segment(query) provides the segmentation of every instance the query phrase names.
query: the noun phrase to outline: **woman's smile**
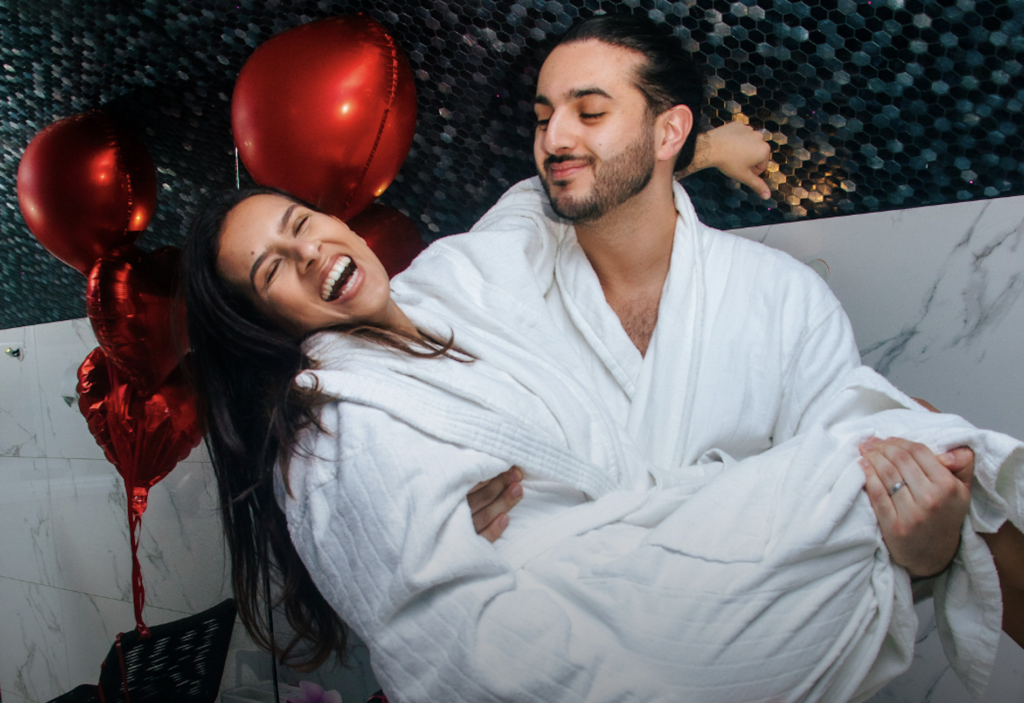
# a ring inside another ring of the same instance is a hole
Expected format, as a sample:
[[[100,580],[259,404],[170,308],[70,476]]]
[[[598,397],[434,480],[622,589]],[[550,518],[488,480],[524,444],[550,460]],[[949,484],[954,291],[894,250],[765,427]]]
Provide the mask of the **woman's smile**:
[[[303,336],[320,329],[342,325],[395,325],[397,307],[390,299],[390,287],[387,273],[365,241],[338,219],[312,210],[285,197],[265,194],[247,198],[228,213],[222,230],[217,266],[223,278],[245,294],[262,313],[290,333]]]

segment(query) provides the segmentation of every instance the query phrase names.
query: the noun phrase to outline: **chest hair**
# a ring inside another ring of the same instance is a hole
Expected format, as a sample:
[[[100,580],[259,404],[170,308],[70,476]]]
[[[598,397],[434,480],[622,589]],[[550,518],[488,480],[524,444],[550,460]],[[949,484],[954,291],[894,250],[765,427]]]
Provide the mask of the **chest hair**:
[[[658,320],[658,310],[661,296],[641,296],[612,306],[619,318],[625,332],[641,354],[645,355]]]

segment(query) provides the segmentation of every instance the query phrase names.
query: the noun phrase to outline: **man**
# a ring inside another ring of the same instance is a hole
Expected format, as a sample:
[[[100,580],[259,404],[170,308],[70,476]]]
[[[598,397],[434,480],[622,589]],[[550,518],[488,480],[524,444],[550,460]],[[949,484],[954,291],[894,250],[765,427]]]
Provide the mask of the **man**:
[[[564,311],[563,292],[555,286],[548,297],[568,336],[574,340],[596,383],[603,386],[624,424],[628,423],[632,402],[628,387],[632,379],[616,379],[612,366],[629,366],[626,376],[639,376],[661,315],[662,292],[671,280],[683,280],[691,272],[671,270],[670,264],[679,216],[673,199],[674,174],[692,172],[697,134],[696,121],[703,95],[703,80],[672,38],[647,22],[607,15],[575,26],[546,58],[538,78],[534,155],[541,183],[554,214],[574,224],[576,240],[600,286],[593,319],[581,324],[602,326],[618,345],[605,357],[581,337],[579,326]],[[968,508],[974,455],[966,448],[936,456],[920,445],[894,439],[864,444],[866,487],[894,561],[919,578],[942,572],[957,550],[961,523]],[[480,525],[496,518],[495,532],[508,522],[499,515],[522,495],[513,470],[505,479],[505,498],[477,515]],[[728,161],[719,151],[734,145],[715,131],[699,151],[702,167]],[[747,172],[734,166],[732,174],[765,195],[768,187],[756,176],[765,165],[757,162]],[[499,228],[510,210],[499,203],[476,228]],[[771,427],[761,427],[760,450],[781,439]],[[827,379],[812,380],[821,393],[827,395]],[[747,338],[742,342],[755,348],[759,340]],[[745,335],[725,325],[725,334]]]

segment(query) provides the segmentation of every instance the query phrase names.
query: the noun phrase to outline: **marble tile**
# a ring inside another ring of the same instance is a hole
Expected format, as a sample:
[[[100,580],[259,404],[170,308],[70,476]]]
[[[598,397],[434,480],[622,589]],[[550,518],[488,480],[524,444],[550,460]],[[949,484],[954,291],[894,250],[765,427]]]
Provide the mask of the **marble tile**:
[[[0,456],[40,457],[45,455],[43,436],[43,424],[38,391],[37,350],[33,326],[0,330]],[[7,349],[16,350],[19,356],[15,357],[4,353]]]
[[[61,591],[61,604],[64,617],[64,631],[69,674],[69,688],[85,683],[97,683],[100,672],[100,667],[116,637],[119,633],[133,630],[136,626],[132,603],[69,591]],[[157,608],[147,607],[144,614],[144,622],[150,626],[171,622],[186,617],[190,614]]]
[[[40,370],[38,392],[43,418],[43,434],[46,446],[46,456],[56,458],[80,458],[103,459],[105,455],[90,433],[86,421],[78,409],[75,390],[78,367],[97,345],[88,318],[78,319],[38,325],[34,327],[38,347],[37,362]]]
[[[33,701],[48,701],[68,688],[68,669],[64,638],[60,591],[54,588],[12,579],[0,577],[0,645],[0,679],[5,690]]]
[[[59,574],[59,584],[62,588],[98,596],[126,601],[131,601],[131,558],[128,534],[126,504],[123,482],[113,466],[104,460],[50,458],[48,463],[53,521],[52,527]]]
[[[31,699],[23,697],[5,689],[0,689],[0,694],[4,703],[38,703]]]
[[[830,268],[829,283],[850,317],[864,360],[912,395],[925,398],[943,410],[961,414],[977,425],[1024,437],[1024,415],[1019,410],[1019,399],[1024,393],[1024,374],[1019,373],[1020,350],[1024,345],[1024,196],[779,225],[736,232],[783,250],[804,261],[822,258]]]
[[[217,503],[216,485],[210,464],[183,462],[151,490],[147,510],[143,517],[140,556],[147,593],[147,604],[185,612],[198,612],[210,607],[231,595],[230,576]]]
[[[50,586],[59,586],[49,491],[47,460],[40,458],[12,457],[0,457],[0,536],[0,576]]]
[[[142,519],[139,555],[148,606],[188,613],[200,612],[229,596],[231,591],[212,474],[208,464],[183,462],[151,490],[148,505]],[[54,514],[54,534],[61,586],[70,590],[127,602],[131,601],[131,558],[123,481],[108,462],[83,459],[50,459],[51,489]]]

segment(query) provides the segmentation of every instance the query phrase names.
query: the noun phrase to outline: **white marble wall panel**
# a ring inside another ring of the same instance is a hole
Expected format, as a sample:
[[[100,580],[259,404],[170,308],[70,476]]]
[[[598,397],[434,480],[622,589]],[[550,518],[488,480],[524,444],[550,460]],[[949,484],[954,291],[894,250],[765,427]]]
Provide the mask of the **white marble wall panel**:
[[[5,690],[33,701],[47,701],[67,689],[69,678],[63,626],[60,590],[42,585],[0,577],[0,650],[0,680]]]
[[[736,232],[788,252],[804,261],[824,258],[830,269],[829,283],[850,317],[864,361],[911,395],[922,397],[941,409],[963,415],[977,425],[1024,438],[1024,416],[1019,398],[1024,397],[1024,373],[1019,372],[1024,341],[1024,196],[754,228]]]
[[[16,694],[6,689],[0,689],[2,693],[2,699],[4,703],[36,703],[29,699]]]
[[[58,567],[53,536],[53,523],[49,491],[47,460],[42,458],[16,457],[2,456],[0,460],[0,536],[0,576],[50,586],[58,585]]]
[[[69,686],[73,688],[84,683],[95,683],[99,680],[100,667],[117,635],[135,628],[134,612],[132,603],[70,591],[60,591],[69,676]],[[188,616],[190,614],[146,606],[144,620],[148,626],[153,626],[174,621]]]
[[[828,282],[849,315],[865,364],[872,365],[909,394],[925,399],[944,410],[960,414],[978,425],[1024,438],[1024,375],[1020,369],[1024,347],[1024,196],[994,200],[751,228],[736,233],[788,252],[801,261],[825,260],[829,269]],[[971,699],[946,661],[936,632],[931,600],[919,605],[921,619],[920,640],[911,669],[874,697],[870,703],[959,703]],[[985,703],[1024,703],[1024,651],[1004,635]]]
[[[217,502],[215,479],[209,463],[183,462],[150,491],[149,505],[142,519],[142,535],[139,553],[147,592],[147,605],[192,613],[207,609],[231,595],[230,577]]]
[[[46,456],[54,458],[80,458],[103,459],[105,455],[92,436],[76,402],[67,403],[69,398],[74,402],[77,369],[97,344],[88,319],[73,320],[38,325],[33,328],[37,347],[36,358],[40,370],[37,394],[42,410]]]
[[[126,601],[131,600],[131,562],[124,485],[113,466],[104,460],[88,459],[52,459],[48,460],[50,477],[54,540],[59,571],[59,586],[65,589],[102,597]]]
[[[28,327],[0,330],[0,456],[45,457],[42,419],[39,394],[34,329]],[[18,350],[18,358],[5,353],[7,349]]]

